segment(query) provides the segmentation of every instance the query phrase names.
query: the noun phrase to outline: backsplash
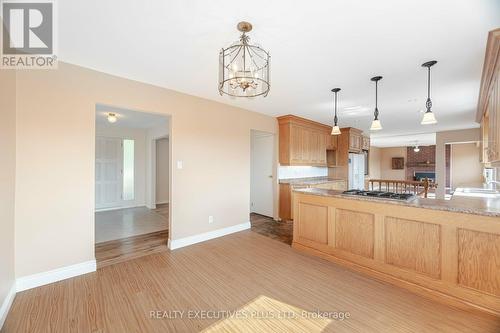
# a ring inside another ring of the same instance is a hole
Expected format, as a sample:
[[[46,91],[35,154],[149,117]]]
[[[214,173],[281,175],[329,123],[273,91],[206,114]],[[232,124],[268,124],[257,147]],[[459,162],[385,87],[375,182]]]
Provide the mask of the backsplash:
[[[281,179],[300,178],[328,176],[328,167],[299,166],[280,166],[278,172],[278,178]]]

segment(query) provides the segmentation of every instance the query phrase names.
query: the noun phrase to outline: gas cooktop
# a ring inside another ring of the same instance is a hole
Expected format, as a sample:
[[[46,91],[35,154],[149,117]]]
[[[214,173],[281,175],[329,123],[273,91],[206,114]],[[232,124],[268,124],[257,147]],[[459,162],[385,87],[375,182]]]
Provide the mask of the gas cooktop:
[[[374,191],[354,190],[347,190],[349,191],[344,191],[343,194],[352,195],[371,197],[376,198],[393,200],[404,201],[410,201],[416,199],[416,195],[409,193],[399,193],[380,191]]]

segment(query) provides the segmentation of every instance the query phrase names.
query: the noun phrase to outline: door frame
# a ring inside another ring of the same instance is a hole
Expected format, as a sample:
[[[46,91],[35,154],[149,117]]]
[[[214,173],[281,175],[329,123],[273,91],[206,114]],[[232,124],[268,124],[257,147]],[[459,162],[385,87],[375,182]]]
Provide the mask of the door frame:
[[[272,156],[273,164],[272,172],[273,188],[272,194],[273,200],[273,215],[272,217],[275,221],[279,221],[279,184],[278,173],[279,165],[278,156],[279,142],[277,139],[277,133],[268,132],[257,129],[250,129],[249,134],[249,160],[250,164],[249,171],[249,214],[251,211],[251,171],[252,173],[251,166],[251,153],[252,137],[254,132],[264,133],[267,135],[272,136],[273,140],[273,158]]]

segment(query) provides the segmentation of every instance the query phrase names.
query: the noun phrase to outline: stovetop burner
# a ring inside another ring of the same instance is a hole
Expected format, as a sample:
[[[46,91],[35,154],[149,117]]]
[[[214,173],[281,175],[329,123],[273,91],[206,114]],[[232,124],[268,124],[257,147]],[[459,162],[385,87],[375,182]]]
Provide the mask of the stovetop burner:
[[[354,190],[347,190],[349,191],[344,191],[343,194],[352,195],[372,197],[394,200],[405,201],[410,201],[416,198],[417,197],[413,194],[409,193],[399,193],[380,191],[374,191]]]

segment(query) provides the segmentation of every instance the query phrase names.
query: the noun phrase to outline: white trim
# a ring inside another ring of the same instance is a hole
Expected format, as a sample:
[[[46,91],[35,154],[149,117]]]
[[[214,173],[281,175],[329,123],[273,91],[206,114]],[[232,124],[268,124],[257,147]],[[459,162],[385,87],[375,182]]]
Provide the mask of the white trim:
[[[168,204],[169,202],[169,200],[165,200],[167,201],[156,202],[156,205],[161,204]]]
[[[13,283],[4,300],[0,308],[0,330],[1,330],[6,319],[15,297],[16,293],[16,285],[17,284]]]
[[[133,208],[146,207],[146,204],[144,203],[142,204],[133,204],[129,205],[112,207],[108,208],[95,209],[94,211],[97,212],[101,212],[118,210],[125,209]]]
[[[89,261],[63,267],[49,271],[35,274],[23,277],[16,279],[16,291],[18,292],[59,281],[81,275],[96,271],[96,260],[91,260]]]
[[[251,228],[250,222],[240,224],[212,231],[179,239],[171,240],[170,238],[168,241],[168,246],[170,250],[174,250],[180,248],[198,243],[230,234],[241,231],[249,229]]]

